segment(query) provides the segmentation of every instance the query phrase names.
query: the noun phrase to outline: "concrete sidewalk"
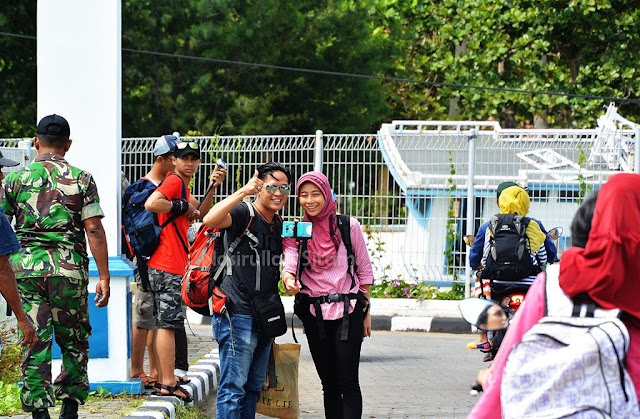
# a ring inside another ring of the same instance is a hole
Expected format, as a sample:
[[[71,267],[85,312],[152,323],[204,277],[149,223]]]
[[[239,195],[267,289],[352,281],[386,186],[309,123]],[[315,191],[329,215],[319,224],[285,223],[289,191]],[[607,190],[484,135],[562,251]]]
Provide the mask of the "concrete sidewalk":
[[[412,299],[373,298],[371,302],[372,326],[373,330],[394,331],[410,331],[460,334],[472,332],[471,326],[462,319],[458,308],[459,300],[429,300],[419,301]],[[188,310],[187,317],[191,324],[210,324],[210,319]],[[289,324],[293,312],[293,303],[294,297],[284,296],[282,299]],[[297,317],[293,315],[294,327],[302,327],[301,323]]]

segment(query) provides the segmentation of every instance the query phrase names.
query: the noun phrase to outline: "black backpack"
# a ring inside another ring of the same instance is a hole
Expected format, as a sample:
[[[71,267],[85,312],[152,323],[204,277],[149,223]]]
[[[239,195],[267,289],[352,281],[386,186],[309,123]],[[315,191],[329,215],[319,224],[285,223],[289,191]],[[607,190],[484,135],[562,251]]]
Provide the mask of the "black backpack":
[[[530,218],[512,214],[499,214],[492,216],[488,227],[491,233],[490,238],[490,250],[486,261],[486,265],[482,272],[482,278],[506,281],[516,281],[538,273],[542,270],[532,262],[530,242],[526,234],[526,229],[530,222]]]

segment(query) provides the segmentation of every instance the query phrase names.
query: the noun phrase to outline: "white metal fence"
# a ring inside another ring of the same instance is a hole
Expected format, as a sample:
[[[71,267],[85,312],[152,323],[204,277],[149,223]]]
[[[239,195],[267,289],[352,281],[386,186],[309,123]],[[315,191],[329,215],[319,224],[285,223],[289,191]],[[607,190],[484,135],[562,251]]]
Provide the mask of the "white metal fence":
[[[324,173],[329,177],[332,187],[338,198],[339,212],[356,216],[364,226],[370,245],[378,277],[402,272],[400,243],[391,242],[394,238],[393,231],[402,231],[406,221],[405,201],[400,188],[390,175],[379,148],[376,134],[357,134],[353,135],[263,136],[239,137],[188,137],[188,139],[198,142],[202,151],[202,162],[195,180],[193,190],[195,196],[201,197],[206,189],[207,177],[212,171],[218,158],[225,160],[230,168],[227,180],[216,192],[214,201],[225,197],[247,182],[258,165],[270,161],[275,161],[285,164],[292,172],[292,187],[297,178],[307,171],[314,170],[314,162],[321,159]],[[144,175],[151,167],[153,160],[153,148],[156,138],[125,138],[122,143],[122,167],[128,180],[135,180]],[[301,218],[302,214],[293,192],[282,214],[285,219]]]

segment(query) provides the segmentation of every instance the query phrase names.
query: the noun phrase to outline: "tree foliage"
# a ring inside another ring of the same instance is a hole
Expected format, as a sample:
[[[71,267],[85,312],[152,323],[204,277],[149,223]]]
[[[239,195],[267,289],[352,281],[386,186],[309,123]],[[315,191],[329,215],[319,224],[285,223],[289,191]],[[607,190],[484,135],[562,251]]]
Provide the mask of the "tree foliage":
[[[637,98],[639,86],[636,53],[640,47],[638,2],[633,0],[612,1],[608,0],[547,0],[525,1],[444,0],[427,2],[390,0],[387,6],[393,11],[382,24],[404,21],[403,31],[411,39],[397,65],[399,75],[434,82],[614,97]],[[392,100],[395,112],[411,118],[444,119],[451,117],[480,120],[494,117],[507,126],[514,126],[526,120],[538,119],[541,126],[576,127],[592,126],[607,101],[519,93],[429,86],[399,85]],[[639,105],[625,105],[622,112],[626,115],[639,115]]]
[[[367,132],[390,115],[384,86],[378,81],[335,77],[245,66],[224,65],[210,62],[142,55],[131,53],[123,56],[124,82],[125,135],[157,134],[165,131],[193,129],[210,133],[219,130],[226,134],[308,134],[320,129],[330,132]],[[168,53],[299,68],[377,74],[389,69],[393,61],[387,60],[391,47],[390,40],[381,34],[375,35],[370,15],[376,11],[362,2],[347,0],[324,2],[309,0],[290,2],[267,0],[241,2],[199,0],[187,2],[128,1],[124,3],[123,42],[124,47]]]
[[[636,54],[640,49],[639,0],[495,0],[377,0],[295,1],[179,0],[171,2],[123,0],[123,48],[169,54],[341,72],[406,78],[435,83],[428,85],[304,73],[123,51],[123,136],[154,136],[171,131],[234,134],[309,134],[318,129],[334,133],[375,131],[381,122],[393,119],[496,119],[509,128],[534,119],[539,126],[572,127],[593,126],[608,101],[445,86],[441,83],[630,98],[638,98],[639,83]],[[33,40],[0,36],[0,77],[1,87],[0,137],[32,136],[36,114],[36,45]],[[0,13],[0,31],[35,36],[35,1],[7,3]],[[640,105],[622,104],[621,114],[639,121]]]
[[[35,134],[36,104],[36,43],[28,39],[0,36],[0,138],[7,138],[31,136]],[[35,36],[35,19],[36,1],[27,2],[11,2],[11,4],[5,4],[0,13],[0,31],[30,36]]]

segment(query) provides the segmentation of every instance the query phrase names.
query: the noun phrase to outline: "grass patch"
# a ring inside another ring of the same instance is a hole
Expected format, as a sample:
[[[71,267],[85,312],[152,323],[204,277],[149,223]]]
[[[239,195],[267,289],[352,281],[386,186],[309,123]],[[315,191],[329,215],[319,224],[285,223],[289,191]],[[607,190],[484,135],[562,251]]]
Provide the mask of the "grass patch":
[[[176,416],[181,419],[209,419],[209,416],[200,411],[197,407],[193,406],[182,406],[176,405]]]

